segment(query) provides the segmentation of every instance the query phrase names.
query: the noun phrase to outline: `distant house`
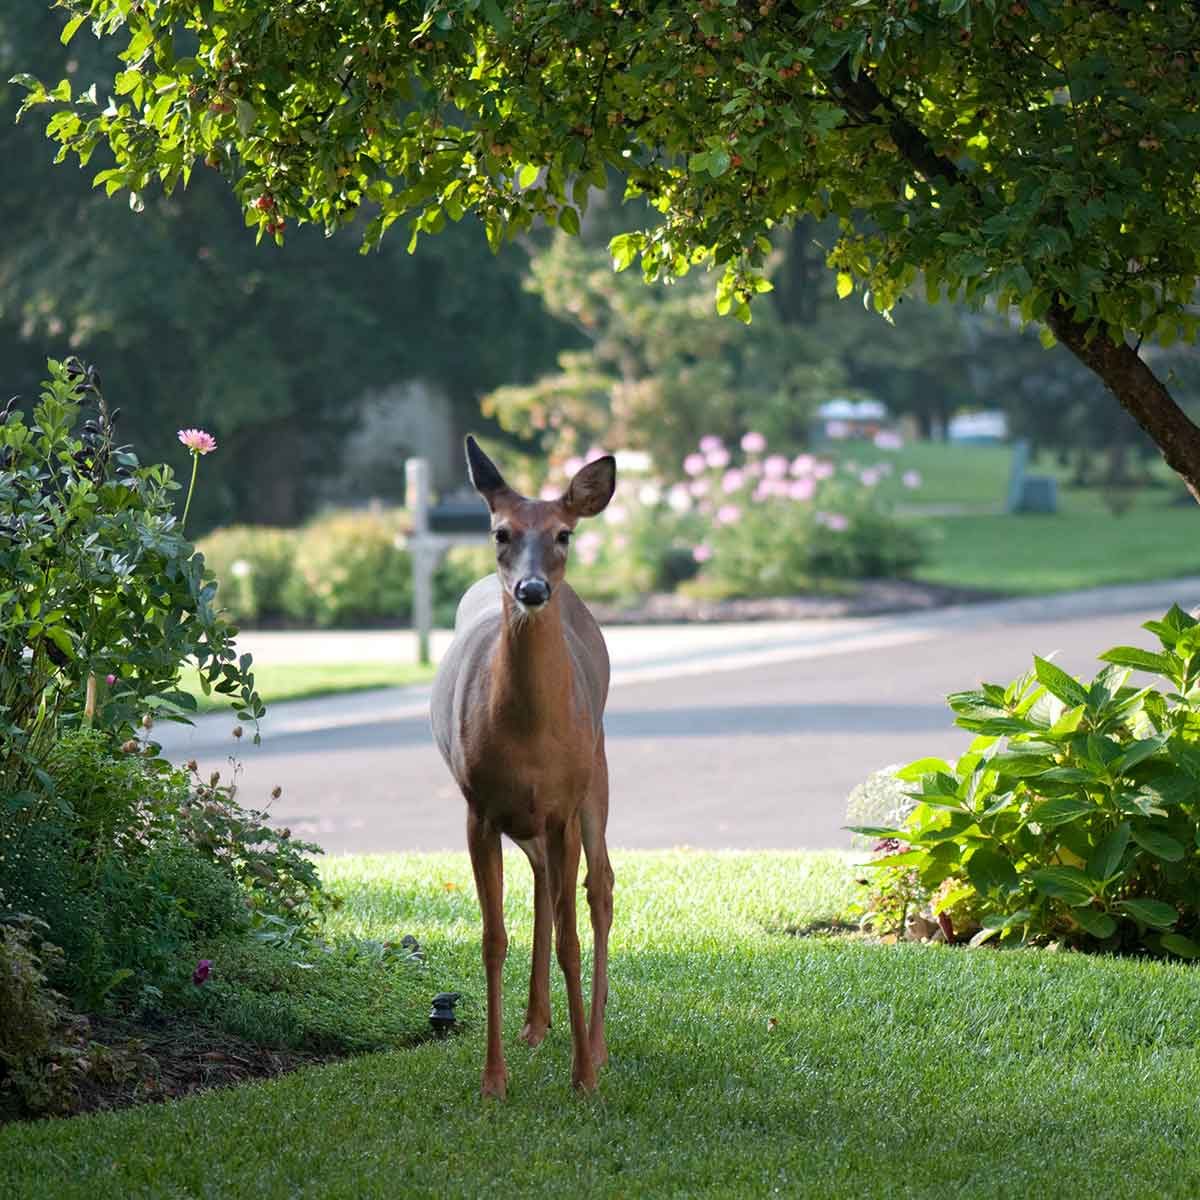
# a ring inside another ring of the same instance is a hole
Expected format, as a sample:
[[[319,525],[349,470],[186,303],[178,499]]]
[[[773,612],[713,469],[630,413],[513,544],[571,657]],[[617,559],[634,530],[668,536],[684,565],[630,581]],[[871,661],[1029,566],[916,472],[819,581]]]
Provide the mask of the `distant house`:
[[[951,418],[947,425],[946,434],[947,441],[960,444],[995,444],[1007,442],[1009,434],[1007,415],[1001,410],[988,410],[964,414]]]
[[[890,427],[890,416],[887,407],[879,401],[868,399],[854,401],[840,396],[827,402],[817,409],[811,433],[815,442],[854,439],[870,439],[880,432]]]

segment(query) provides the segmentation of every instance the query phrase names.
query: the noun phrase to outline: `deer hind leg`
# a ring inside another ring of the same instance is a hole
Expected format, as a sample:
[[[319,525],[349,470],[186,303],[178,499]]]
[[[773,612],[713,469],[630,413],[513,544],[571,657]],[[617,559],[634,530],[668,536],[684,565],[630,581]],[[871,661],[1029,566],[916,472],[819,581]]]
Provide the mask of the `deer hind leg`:
[[[501,1027],[502,970],[507,951],[507,940],[503,911],[503,863],[500,834],[468,809],[467,840],[482,916],[482,939],[487,988],[487,1047],[482,1079],[482,1095],[504,1099],[506,1093],[507,1073],[502,1050]]]
[[[586,887],[594,939],[594,958],[589,1037],[592,1059],[596,1068],[603,1067],[608,1058],[605,1035],[605,1012],[608,995],[608,939],[612,921],[614,876],[607,853],[606,832],[608,809],[608,775],[603,737],[598,747],[589,793],[581,810],[582,844],[587,863]]]
[[[553,901],[557,956],[566,983],[572,1040],[572,1082],[575,1087],[589,1091],[596,1088],[595,1071],[588,1043],[580,974],[580,950],[577,930],[575,897],[580,853],[580,823],[577,815],[572,815],[564,825],[548,833],[548,862],[551,896]]]
[[[553,923],[553,914],[548,871],[546,840],[544,836],[517,843],[528,857],[534,876],[534,914],[533,947],[529,994],[525,1023],[520,1036],[532,1048],[541,1043],[551,1023],[549,980],[549,969]]]

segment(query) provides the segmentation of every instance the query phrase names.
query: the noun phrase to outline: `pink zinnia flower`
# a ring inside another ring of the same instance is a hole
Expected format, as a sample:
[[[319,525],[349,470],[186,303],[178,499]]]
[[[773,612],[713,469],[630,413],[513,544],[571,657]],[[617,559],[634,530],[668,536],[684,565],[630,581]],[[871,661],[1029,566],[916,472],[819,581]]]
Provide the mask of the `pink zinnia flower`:
[[[766,448],[767,443],[765,437],[761,433],[754,431],[749,431],[741,439],[741,447],[747,454],[758,454],[763,452]]]
[[[694,479],[688,487],[690,494],[695,497],[700,497],[706,495],[710,489],[709,481],[705,479]]]
[[[789,485],[788,494],[791,500],[798,501],[807,501],[813,497],[815,490],[815,481],[810,477],[795,480]]]
[[[919,488],[922,483],[922,477],[919,471],[913,470],[907,470],[902,477],[902,482],[905,487],[912,489]]]
[[[764,460],[763,467],[765,476],[770,479],[780,479],[787,475],[789,468],[789,463],[786,457],[779,455],[771,455]]]
[[[728,504],[720,507],[716,514],[716,519],[719,524],[735,524],[741,519],[742,511],[740,507],[736,505]]]
[[[721,438],[715,435],[705,435],[699,439],[699,448],[701,452],[706,455],[725,449],[724,444]]]
[[[790,466],[790,473],[794,476],[798,477],[807,475],[813,472],[816,461],[813,456],[806,454],[801,454],[794,459]]]
[[[683,467],[686,473],[693,476],[699,475],[706,469],[707,465],[704,456],[698,453],[694,453],[688,455],[683,462]]]
[[[193,983],[197,986],[201,986],[209,977],[211,972],[212,964],[211,960],[201,958],[198,962],[193,972]]]
[[[710,560],[713,556],[713,551],[711,547],[703,543],[694,548],[692,552],[692,556],[695,561],[701,564]]]
[[[212,435],[200,429],[190,428],[178,430],[178,440],[194,453],[203,455],[215,450],[217,446],[215,439]]]
[[[813,468],[813,473],[816,479],[821,480],[830,478],[835,472],[835,468],[832,462],[826,461],[818,461]]]
[[[722,487],[725,493],[731,493],[740,489],[745,484],[745,476],[743,472],[735,468],[726,472],[722,480]]]
[[[709,467],[720,469],[726,467],[730,461],[730,453],[724,446],[708,451],[704,457]]]
[[[785,497],[789,495],[789,483],[784,479],[776,479],[764,479],[763,486],[767,495],[778,497]]]

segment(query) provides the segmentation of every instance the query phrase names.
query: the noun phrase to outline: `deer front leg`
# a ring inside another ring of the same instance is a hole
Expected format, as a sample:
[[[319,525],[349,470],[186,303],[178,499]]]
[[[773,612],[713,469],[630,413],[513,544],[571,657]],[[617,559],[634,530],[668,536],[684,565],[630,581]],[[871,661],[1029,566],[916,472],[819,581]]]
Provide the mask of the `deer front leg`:
[[[580,812],[583,850],[587,861],[587,875],[585,881],[594,939],[594,957],[589,1039],[593,1063],[598,1070],[608,1061],[605,1033],[605,1012],[608,995],[608,942],[613,912],[613,873],[607,853],[606,830],[608,807],[608,778],[604,744],[601,738],[588,796]]]
[[[507,938],[503,914],[503,863],[500,834],[468,808],[467,839],[482,915],[482,949],[487,988],[487,1047],[482,1079],[482,1095],[504,1098],[506,1094],[507,1073],[502,1050],[501,1029],[502,970],[507,951]]]
[[[551,894],[553,901],[557,956],[566,984],[572,1039],[572,1080],[574,1087],[590,1092],[596,1088],[596,1075],[588,1042],[580,975],[580,950],[576,922],[576,889],[580,851],[580,828],[578,815],[574,813],[565,825],[548,834],[548,862]]]
[[[519,1037],[531,1047],[535,1047],[541,1043],[551,1023],[549,983],[549,970],[553,917],[548,875],[546,841],[544,836],[517,842],[530,862],[534,878],[534,917],[532,961],[528,1002],[525,1023]]]

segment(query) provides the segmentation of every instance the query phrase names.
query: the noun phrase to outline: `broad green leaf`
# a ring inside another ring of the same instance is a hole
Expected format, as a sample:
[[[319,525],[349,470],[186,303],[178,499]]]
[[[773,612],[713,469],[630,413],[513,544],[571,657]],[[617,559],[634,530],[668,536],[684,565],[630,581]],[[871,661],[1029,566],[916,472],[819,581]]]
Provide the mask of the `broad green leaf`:
[[[1088,700],[1087,690],[1077,681],[1050,661],[1035,655],[1034,659],[1037,678],[1044,687],[1070,707],[1086,705]]]
[[[536,165],[530,164],[526,164],[521,166],[517,173],[517,182],[519,187],[523,189],[530,187],[537,180],[539,173],[539,169]]]
[[[951,776],[953,772],[949,764],[944,760],[939,758],[927,757],[912,762],[894,772],[894,778],[906,782],[919,782],[924,776],[939,773]]]
[[[1017,874],[1011,860],[996,851],[986,847],[981,847],[973,852],[966,865],[967,876],[979,892],[985,893],[996,888],[1011,889],[1018,884]]]
[[[87,13],[80,13],[71,19],[64,28],[61,35],[60,40],[64,46],[69,44],[80,27],[87,17]]]
[[[1164,735],[1135,741],[1129,744],[1122,753],[1111,765],[1111,770],[1114,776],[1125,774],[1135,766],[1160,751],[1167,743],[1168,739]]]
[[[1181,861],[1185,852],[1185,847],[1173,837],[1153,828],[1133,828],[1132,837],[1135,842],[1154,856],[1168,862]]]
[[[1045,801],[1034,808],[1030,814],[1030,820],[1044,827],[1051,827],[1072,821],[1083,815],[1095,813],[1097,809],[1095,803],[1085,797],[1071,796],[1064,796]]]
[[[1116,921],[1110,916],[1093,908],[1083,907],[1072,908],[1072,916],[1084,930],[1093,936],[1102,939],[1112,936],[1116,929]]]
[[[1087,867],[1088,875],[1097,880],[1105,881],[1116,873],[1131,837],[1131,829],[1129,821],[1123,821],[1104,838],[1088,860]]]
[[[1161,947],[1178,956],[1189,959],[1200,957],[1200,946],[1189,938],[1177,933],[1169,933],[1161,936],[1159,940]]]
[[[1136,647],[1126,646],[1117,646],[1099,655],[1099,660],[1161,675],[1174,679],[1179,666],[1166,654],[1148,651]]]
[[[579,215],[576,209],[568,206],[560,209],[558,216],[558,226],[572,236],[579,234],[581,228]]]
[[[1044,895],[1063,900],[1073,907],[1088,903],[1094,897],[1095,889],[1092,880],[1077,868],[1066,866],[1053,866],[1031,871],[1030,877],[1039,891]]]
[[[1179,914],[1173,906],[1161,901],[1150,899],[1131,899],[1118,902],[1117,907],[1126,912],[1141,924],[1156,928],[1168,928],[1178,920]]]

